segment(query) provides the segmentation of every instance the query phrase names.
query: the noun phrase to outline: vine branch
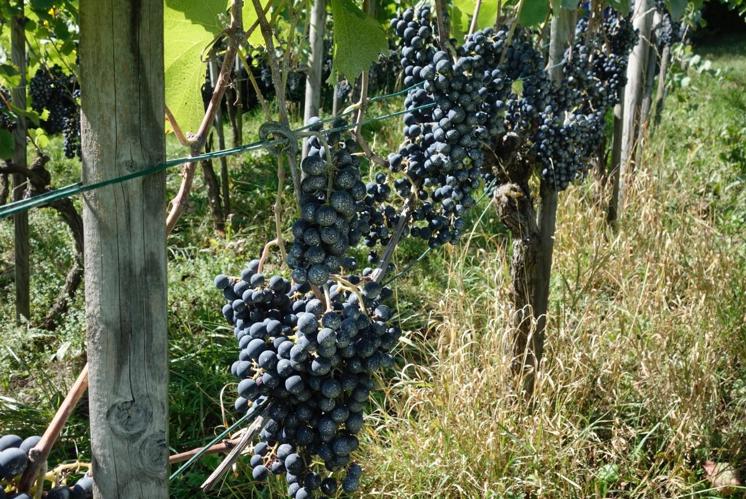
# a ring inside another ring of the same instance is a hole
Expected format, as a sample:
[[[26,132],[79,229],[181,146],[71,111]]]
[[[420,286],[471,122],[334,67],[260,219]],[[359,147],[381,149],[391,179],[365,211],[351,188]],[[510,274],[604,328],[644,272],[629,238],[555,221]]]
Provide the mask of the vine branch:
[[[242,14],[241,9],[243,0],[233,0],[231,7],[231,18],[230,25],[226,32],[228,36],[228,45],[217,81],[207,108],[196,134],[192,136],[184,135],[170,110],[166,109],[168,119],[181,143],[190,147],[190,156],[197,156],[204,146],[210,129],[224,94],[229,84],[231,70],[239,44],[246,36],[243,30]],[[172,201],[166,222],[166,233],[170,234],[186,208],[186,204],[192,185],[196,168],[196,162],[190,162],[185,165],[179,190]]]
[[[68,393],[37,445],[29,452],[30,464],[25,471],[19,483],[18,488],[19,492],[27,492],[35,481],[37,475],[47,459],[51,450],[58,438],[71,413],[88,388],[88,364],[86,364]]]

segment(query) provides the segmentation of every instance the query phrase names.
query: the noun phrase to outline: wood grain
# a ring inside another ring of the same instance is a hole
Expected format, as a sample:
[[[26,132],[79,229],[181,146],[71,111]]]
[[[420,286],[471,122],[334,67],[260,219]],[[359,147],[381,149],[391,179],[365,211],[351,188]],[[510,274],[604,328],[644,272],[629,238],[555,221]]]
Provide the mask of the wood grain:
[[[165,173],[159,173],[89,192],[84,197],[85,294],[90,374],[89,396],[94,488],[95,498],[168,498],[167,395],[168,376],[167,353],[167,302],[165,210]],[[163,5],[162,0],[80,0],[80,70],[82,105],[81,135],[83,158],[83,183],[95,182],[134,172],[165,160],[164,120]]]

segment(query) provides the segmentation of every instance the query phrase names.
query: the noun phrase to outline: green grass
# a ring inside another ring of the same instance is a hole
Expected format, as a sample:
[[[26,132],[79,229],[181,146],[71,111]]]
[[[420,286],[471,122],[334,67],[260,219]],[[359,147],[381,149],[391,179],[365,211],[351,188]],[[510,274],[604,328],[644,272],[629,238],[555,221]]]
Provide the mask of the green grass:
[[[661,125],[650,142],[631,188],[618,235],[607,230],[599,200],[601,187],[591,179],[561,195],[546,362],[539,380],[537,406],[528,411],[510,371],[509,240],[485,198],[472,213],[473,230],[460,246],[433,251],[395,284],[395,303],[405,336],[397,350],[399,367],[381,376],[357,458],[365,465],[364,495],[370,497],[719,497],[704,479],[703,461],[731,462],[746,477],[746,170],[746,39],[739,37],[697,49],[723,71],[722,78],[693,73],[689,87],[671,91]],[[219,313],[221,302],[210,281],[217,272],[235,272],[274,236],[271,210],[277,187],[274,157],[261,152],[230,159],[234,215],[225,236],[213,231],[201,176],[196,182],[189,208],[169,241],[170,439],[173,452],[204,444],[230,421],[234,384],[226,369],[235,356],[234,339]],[[6,298],[0,304],[0,432],[41,433],[84,361],[84,321],[81,292],[61,328],[53,333],[12,323],[12,224],[0,221],[0,293]],[[74,249],[65,227],[47,210],[32,211],[33,322],[42,317],[62,283]],[[85,405],[70,420],[54,458],[90,460]],[[282,497],[283,484],[274,480],[267,489],[253,487],[245,462],[222,484],[221,497]],[[198,486],[219,460],[211,455],[172,485],[173,497],[199,497]],[[389,121],[367,131],[377,149],[388,150],[399,141],[398,127]],[[57,186],[77,179],[80,166],[54,156],[52,163]],[[424,250],[420,245],[408,242],[396,256],[401,269]],[[260,119],[251,117],[245,139],[251,142]],[[178,186],[179,176],[173,172],[168,180],[171,194]],[[177,144],[169,140],[169,156],[183,154]],[[287,188],[282,197],[287,208],[292,199]]]

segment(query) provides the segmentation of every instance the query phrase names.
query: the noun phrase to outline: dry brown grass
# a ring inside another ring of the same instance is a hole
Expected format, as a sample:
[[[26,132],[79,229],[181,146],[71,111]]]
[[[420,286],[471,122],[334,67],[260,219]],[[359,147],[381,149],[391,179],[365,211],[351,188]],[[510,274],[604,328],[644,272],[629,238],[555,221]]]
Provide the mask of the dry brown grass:
[[[627,211],[618,235],[609,231],[591,188],[575,188],[561,196],[546,357],[539,378],[534,411],[528,411],[509,368],[511,331],[505,242],[494,236],[479,250],[471,246],[448,255],[449,287],[429,304],[431,326],[424,332],[410,332],[411,345],[403,353],[426,357],[426,363],[404,367],[371,421],[363,456],[369,475],[367,495],[393,497],[618,497],[665,498],[707,493],[700,469],[703,459],[743,459],[746,429],[738,425],[746,410],[729,403],[740,363],[746,353],[744,329],[721,311],[723,303],[735,304],[743,278],[742,242],[719,232],[682,180],[643,168],[632,182]],[[668,158],[659,152],[648,163],[660,164]]]

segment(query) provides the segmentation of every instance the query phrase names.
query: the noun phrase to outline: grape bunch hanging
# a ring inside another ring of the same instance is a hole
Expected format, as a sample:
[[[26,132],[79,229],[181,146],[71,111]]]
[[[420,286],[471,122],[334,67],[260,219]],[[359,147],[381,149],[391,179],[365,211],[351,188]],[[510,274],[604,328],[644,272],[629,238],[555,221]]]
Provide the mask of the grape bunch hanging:
[[[48,114],[47,119],[42,121],[42,129],[52,135],[62,133],[64,138],[64,155],[69,158],[81,156],[80,133],[80,109],[79,105],[80,91],[75,75],[66,75],[60,67],[56,65],[50,68],[40,67],[29,81],[29,89],[32,109],[41,114],[46,110]]]
[[[363,412],[374,384],[372,374],[379,369],[394,365],[390,351],[398,340],[401,330],[389,324],[393,311],[381,302],[392,293],[373,280],[352,275],[327,282],[326,304],[312,293],[308,284],[294,284],[280,276],[264,277],[258,260],[253,260],[236,279],[220,274],[214,284],[222,290],[227,301],[222,313],[233,326],[239,349],[239,358],[231,365],[231,372],[239,381],[235,409],[241,413],[269,398],[267,417],[250,461],[253,479],[262,480],[273,474],[284,474],[288,487],[288,495],[297,499],[312,497],[318,492],[331,497],[339,490],[350,493],[357,489],[362,470],[350,456],[359,446],[358,434],[363,426]]]

